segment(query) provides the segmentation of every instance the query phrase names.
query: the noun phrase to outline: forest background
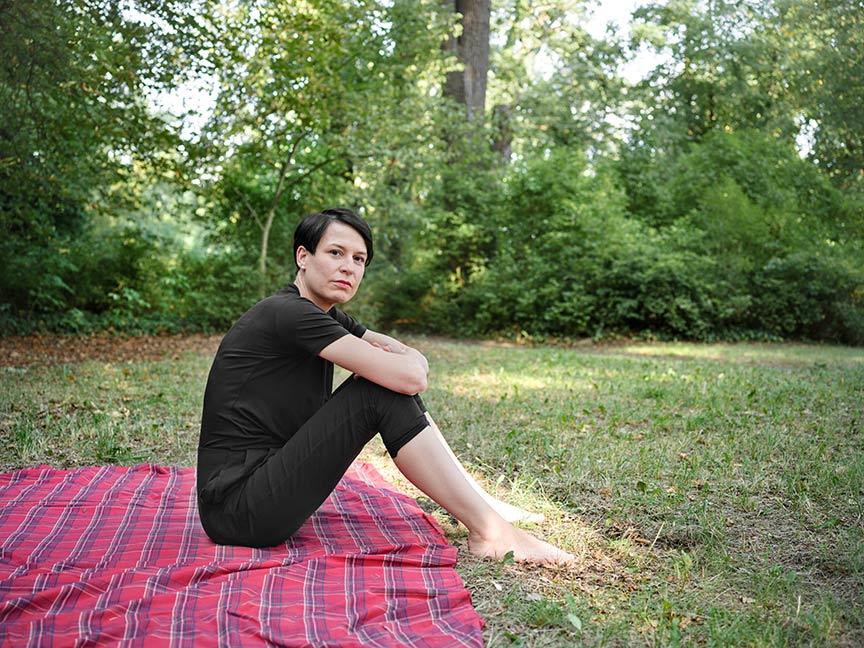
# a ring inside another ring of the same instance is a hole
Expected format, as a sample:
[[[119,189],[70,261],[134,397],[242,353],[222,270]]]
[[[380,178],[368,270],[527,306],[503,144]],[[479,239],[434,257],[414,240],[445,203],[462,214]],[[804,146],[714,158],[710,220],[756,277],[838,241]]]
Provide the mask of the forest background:
[[[464,336],[503,336],[537,340],[635,335],[665,339],[806,339],[864,345],[864,3],[857,0],[671,0],[644,5],[634,12],[626,34],[611,27],[599,40],[584,28],[595,3],[585,0],[484,0],[298,1],[146,0],[14,0],[0,5],[0,334],[110,330],[124,332],[224,331],[250,304],[293,279],[292,231],[303,215],[333,205],[353,206],[369,220],[376,234],[375,260],[352,310],[365,323],[381,328]],[[204,79],[213,90],[213,109],[204,115],[161,113],[150,99],[155,93],[177,93]],[[658,65],[640,81],[627,81],[622,66],[652,52]]]

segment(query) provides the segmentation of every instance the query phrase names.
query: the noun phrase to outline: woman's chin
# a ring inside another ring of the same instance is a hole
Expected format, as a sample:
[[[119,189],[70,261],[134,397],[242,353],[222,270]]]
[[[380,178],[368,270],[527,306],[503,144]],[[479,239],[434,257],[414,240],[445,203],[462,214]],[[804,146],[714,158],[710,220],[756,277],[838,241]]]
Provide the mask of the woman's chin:
[[[336,290],[331,296],[332,301],[336,304],[342,304],[351,300],[356,292],[357,291],[340,290]]]

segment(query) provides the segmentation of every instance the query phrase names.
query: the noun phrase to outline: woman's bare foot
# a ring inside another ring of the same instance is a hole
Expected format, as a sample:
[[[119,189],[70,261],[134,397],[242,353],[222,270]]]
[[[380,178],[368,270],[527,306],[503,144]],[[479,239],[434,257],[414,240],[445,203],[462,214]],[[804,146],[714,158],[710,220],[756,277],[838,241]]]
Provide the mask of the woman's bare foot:
[[[506,554],[512,551],[514,561],[534,564],[544,566],[565,566],[573,564],[575,560],[574,556],[509,524],[503,527],[492,538],[482,537],[473,533],[469,534],[468,541],[469,551],[478,556],[499,559],[504,558]]]
[[[528,511],[489,496],[487,500],[491,507],[509,523],[519,522],[540,523],[545,520],[545,516],[541,513]]]

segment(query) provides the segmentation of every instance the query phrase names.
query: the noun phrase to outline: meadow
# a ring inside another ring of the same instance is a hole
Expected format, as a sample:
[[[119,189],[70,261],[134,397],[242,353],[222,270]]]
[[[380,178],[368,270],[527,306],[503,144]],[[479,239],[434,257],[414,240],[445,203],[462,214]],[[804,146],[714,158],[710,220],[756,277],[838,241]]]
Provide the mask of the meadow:
[[[423,398],[450,443],[471,472],[498,496],[545,513],[546,522],[525,527],[578,555],[578,565],[570,571],[531,568],[512,563],[475,560],[467,551],[465,530],[423,496],[420,504],[434,514],[460,552],[458,567],[485,622],[488,646],[657,645],[864,646],[864,349],[788,344],[623,343],[566,347],[454,341],[419,337],[408,340],[427,354],[431,364],[430,388]],[[202,393],[212,355],[195,349],[158,359],[81,359],[75,362],[16,366],[6,357],[0,370],[0,470],[44,463],[63,467],[109,463],[194,464]],[[376,440],[361,454],[393,482],[416,495],[401,478]]]

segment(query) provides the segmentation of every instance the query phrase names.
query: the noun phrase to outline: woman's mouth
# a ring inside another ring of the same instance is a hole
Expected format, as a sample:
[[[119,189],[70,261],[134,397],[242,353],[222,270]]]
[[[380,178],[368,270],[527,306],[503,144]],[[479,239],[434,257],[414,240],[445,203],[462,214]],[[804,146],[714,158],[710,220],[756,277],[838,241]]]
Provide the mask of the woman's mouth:
[[[342,287],[350,289],[352,285],[350,282],[342,280],[335,280],[337,281],[333,282]]]

